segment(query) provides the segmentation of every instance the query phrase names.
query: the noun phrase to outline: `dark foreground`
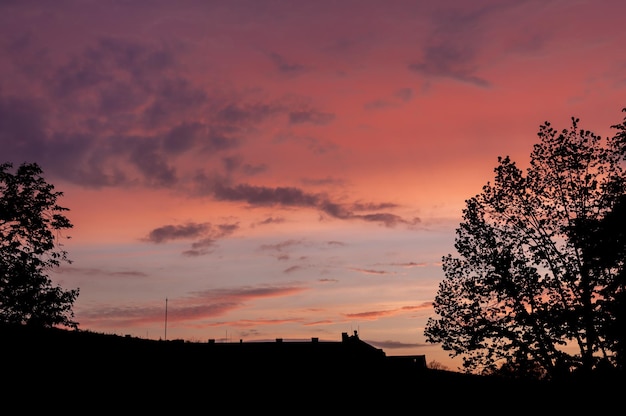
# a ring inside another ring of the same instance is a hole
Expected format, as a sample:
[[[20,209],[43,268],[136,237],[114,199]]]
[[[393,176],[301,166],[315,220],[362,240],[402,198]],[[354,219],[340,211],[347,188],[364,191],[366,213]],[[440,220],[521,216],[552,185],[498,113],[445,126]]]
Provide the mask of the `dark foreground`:
[[[5,328],[0,330],[3,364],[0,391],[3,409],[14,409],[9,414],[128,414],[169,413],[179,415],[220,413],[243,414],[247,413],[296,414],[378,413],[387,415],[435,412],[445,415],[480,412],[486,414],[528,413],[535,415],[563,414],[567,412],[599,414],[623,414],[625,409],[624,379],[615,377],[557,383],[535,382],[470,375],[447,371],[362,362],[344,357],[339,360],[312,360],[305,357],[277,357],[269,353],[253,357],[214,356],[201,344],[132,339],[116,336],[70,331],[26,331],[21,328]]]

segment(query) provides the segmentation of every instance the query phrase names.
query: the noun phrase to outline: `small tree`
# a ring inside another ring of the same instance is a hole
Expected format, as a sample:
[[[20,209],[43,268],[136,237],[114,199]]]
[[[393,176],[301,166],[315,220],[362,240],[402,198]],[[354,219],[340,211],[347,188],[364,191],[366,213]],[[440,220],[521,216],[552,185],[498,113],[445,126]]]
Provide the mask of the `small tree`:
[[[14,174],[9,171],[14,166],[10,163],[0,164],[0,322],[12,324],[28,324],[46,327],[63,326],[76,329],[78,325],[73,319],[72,306],[79,293],[78,289],[65,291],[60,286],[54,286],[46,273],[63,262],[71,263],[58,240],[62,230],[71,228],[73,224],[62,214],[69,209],[57,205],[57,198],[64,195],[43,179],[41,168],[36,164],[23,163]]]
[[[438,343],[453,356],[463,356],[463,366],[467,372],[489,373],[501,368],[532,368],[528,373],[554,378],[571,370],[591,371],[600,363],[618,366],[623,362],[624,312],[624,281],[625,227],[623,218],[626,183],[623,163],[626,121],[614,127],[621,132],[612,138],[603,139],[589,131],[578,128],[578,119],[572,118],[572,127],[559,133],[546,122],[537,133],[541,141],[534,146],[526,175],[507,157],[498,159],[494,181],[486,184],[480,194],[468,200],[455,242],[459,257],[448,255],[443,258],[444,279],[440,284],[433,306],[438,316],[428,319],[424,334],[429,342]],[[623,217],[615,222],[616,215]]]

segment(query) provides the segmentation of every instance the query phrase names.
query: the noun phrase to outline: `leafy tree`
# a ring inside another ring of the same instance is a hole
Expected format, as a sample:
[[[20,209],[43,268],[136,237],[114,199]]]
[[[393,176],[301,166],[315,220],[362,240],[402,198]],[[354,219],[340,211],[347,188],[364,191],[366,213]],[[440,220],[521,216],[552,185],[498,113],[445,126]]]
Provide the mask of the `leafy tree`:
[[[499,157],[493,182],[488,182],[477,196],[467,199],[462,221],[456,232],[455,246],[459,256],[443,256],[444,280],[440,283],[434,303],[435,316],[428,320],[424,333],[429,342],[438,343],[454,357],[462,356],[465,372],[492,373],[499,369],[517,369],[537,377],[554,378],[575,371],[584,375],[601,366],[623,367],[624,351],[624,330],[626,231],[623,219],[626,208],[626,175],[623,170],[626,139],[626,117],[621,125],[612,126],[620,131],[613,138],[604,138],[578,127],[579,120],[573,117],[571,127],[558,132],[546,121],[537,132],[540,140],[533,148],[529,167],[524,172],[508,157]]]
[[[15,173],[11,173],[12,163],[0,164],[0,322],[12,324],[27,324],[46,327],[63,326],[76,329],[78,325],[73,319],[72,306],[79,293],[78,289],[65,291],[60,286],[54,286],[46,273],[63,262],[72,263],[67,257],[67,253],[58,242],[62,230],[71,228],[73,224],[62,214],[69,209],[57,205],[57,199],[64,193],[55,191],[53,185],[49,184],[43,179],[41,167],[34,163],[25,163],[18,167]]]

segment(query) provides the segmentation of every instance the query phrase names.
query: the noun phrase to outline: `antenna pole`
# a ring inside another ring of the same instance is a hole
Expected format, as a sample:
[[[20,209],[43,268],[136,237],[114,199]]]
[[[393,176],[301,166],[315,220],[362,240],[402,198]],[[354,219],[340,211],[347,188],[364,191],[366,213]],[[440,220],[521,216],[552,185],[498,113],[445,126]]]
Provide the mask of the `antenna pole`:
[[[166,342],[167,338],[167,306],[168,300],[166,296],[165,303],[165,332],[164,339]]]

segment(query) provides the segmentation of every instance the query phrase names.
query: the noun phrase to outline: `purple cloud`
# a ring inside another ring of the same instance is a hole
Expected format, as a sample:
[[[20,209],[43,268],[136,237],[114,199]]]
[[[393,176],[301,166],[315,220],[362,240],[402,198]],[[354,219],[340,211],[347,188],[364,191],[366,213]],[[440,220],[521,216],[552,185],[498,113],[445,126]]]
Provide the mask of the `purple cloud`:
[[[315,111],[309,110],[311,111],[297,111],[289,113],[289,120],[291,124],[296,124],[309,123],[317,125],[325,125],[331,123],[335,118],[334,114]]]
[[[279,54],[274,52],[269,54],[270,58],[279,72],[288,75],[297,75],[306,72],[307,68],[303,65],[294,63],[287,62],[285,58]]]
[[[169,241],[181,239],[192,239],[203,235],[211,229],[211,224],[207,223],[189,223],[182,225],[166,225],[155,229],[149,232],[148,236],[143,240],[155,243],[163,243]]]
[[[176,240],[197,240],[191,243],[191,249],[183,251],[183,255],[191,257],[195,257],[210,254],[217,245],[217,241],[234,233],[239,229],[239,224],[221,224],[213,225],[209,223],[191,223],[179,225],[167,225],[151,230],[146,237],[141,240],[158,244]]]

